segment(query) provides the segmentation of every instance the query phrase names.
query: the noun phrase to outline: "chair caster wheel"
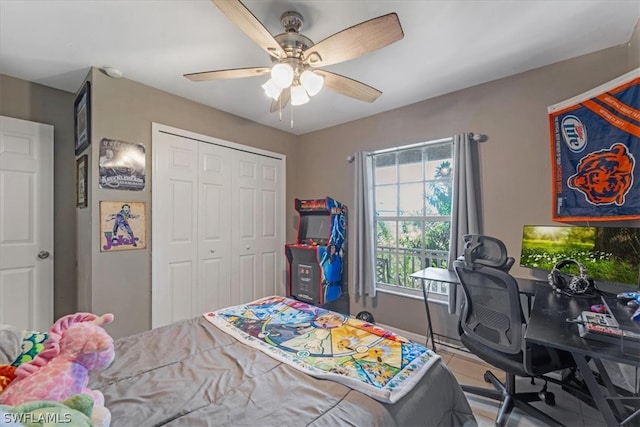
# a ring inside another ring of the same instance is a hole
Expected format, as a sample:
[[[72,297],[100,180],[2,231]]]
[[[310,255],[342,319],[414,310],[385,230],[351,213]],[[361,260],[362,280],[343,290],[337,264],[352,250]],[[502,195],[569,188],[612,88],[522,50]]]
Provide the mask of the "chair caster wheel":
[[[550,406],[555,406],[556,404],[555,396],[554,393],[550,392],[543,393],[543,396],[542,396],[545,403],[546,404]]]

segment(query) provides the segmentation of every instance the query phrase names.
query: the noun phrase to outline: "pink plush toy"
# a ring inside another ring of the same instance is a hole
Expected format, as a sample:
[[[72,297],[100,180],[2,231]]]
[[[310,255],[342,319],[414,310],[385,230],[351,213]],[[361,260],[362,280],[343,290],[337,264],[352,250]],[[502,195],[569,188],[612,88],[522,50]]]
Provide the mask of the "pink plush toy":
[[[42,352],[30,362],[20,365],[16,371],[16,378],[0,395],[0,404],[13,405],[39,400],[61,401],[79,393],[85,393],[94,398],[94,410],[91,419],[98,425],[110,425],[110,413],[104,406],[104,397],[101,392],[87,388],[90,371],[106,369],[114,359],[114,350],[113,339],[101,326],[113,322],[113,315],[109,313],[102,316],[86,313],[77,313],[62,317],[49,329],[49,337]]]

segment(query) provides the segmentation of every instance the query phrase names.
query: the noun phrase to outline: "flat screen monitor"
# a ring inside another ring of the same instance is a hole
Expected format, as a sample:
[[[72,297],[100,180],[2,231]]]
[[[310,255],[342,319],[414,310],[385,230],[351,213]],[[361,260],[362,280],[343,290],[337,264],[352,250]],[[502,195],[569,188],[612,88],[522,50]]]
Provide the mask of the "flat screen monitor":
[[[586,267],[588,277],[599,283],[610,283],[638,288],[640,277],[640,228],[569,226],[556,226],[524,225],[523,230],[520,264],[523,267],[551,271],[558,262],[567,259],[574,259]],[[580,272],[567,269],[569,274],[577,274]]]
[[[321,244],[326,244],[329,238],[330,230],[330,215],[326,214],[320,215],[305,215],[301,217],[301,227],[302,225],[300,240],[304,243],[311,243],[311,241]]]

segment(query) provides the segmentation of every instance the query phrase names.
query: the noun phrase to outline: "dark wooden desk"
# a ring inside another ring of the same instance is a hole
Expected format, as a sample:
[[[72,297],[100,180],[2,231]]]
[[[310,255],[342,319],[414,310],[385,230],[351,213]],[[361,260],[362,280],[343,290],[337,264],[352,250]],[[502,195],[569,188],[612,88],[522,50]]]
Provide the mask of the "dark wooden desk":
[[[568,351],[572,354],[591,395],[604,419],[607,425],[620,425],[624,420],[638,414],[629,414],[608,375],[601,360],[606,360],[640,367],[640,354],[626,351],[618,345],[580,337],[577,324],[567,322],[567,319],[574,319],[583,311],[589,311],[592,304],[602,303],[601,297],[590,298],[570,297],[556,293],[549,287],[541,287],[537,290],[531,312],[525,337],[528,342]],[[604,385],[604,389],[599,386],[592,370],[588,365],[589,360],[592,360]]]
[[[423,284],[423,294],[427,316],[428,328],[427,345],[430,338],[434,352],[436,350],[430,312],[428,304],[428,296],[427,287],[425,282],[436,281],[452,284],[456,286],[460,284],[456,272],[445,269],[431,267],[415,272],[409,276],[413,278],[422,280]],[[522,278],[516,278],[521,293],[527,297],[528,314],[531,310],[531,299],[535,294],[539,284],[544,283],[534,279]]]

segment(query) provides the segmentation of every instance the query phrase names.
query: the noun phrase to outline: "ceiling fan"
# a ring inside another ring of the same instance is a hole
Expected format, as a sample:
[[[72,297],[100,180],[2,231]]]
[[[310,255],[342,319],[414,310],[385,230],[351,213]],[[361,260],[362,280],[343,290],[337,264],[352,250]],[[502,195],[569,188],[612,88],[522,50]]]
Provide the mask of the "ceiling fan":
[[[404,36],[397,14],[391,13],[360,23],[334,34],[315,44],[307,37],[300,33],[303,25],[303,18],[299,13],[292,11],[285,12],[280,18],[286,32],[272,36],[260,21],[238,0],[211,0],[230,20],[271,56],[273,67],[258,67],[218,70],[185,74],[186,78],[193,81],[205,81],[219,79],[230,79],[260,76],[271,73],[271,78],[262,86],[268,96],[272,98],[271,112],[279,111],[290,102],[294,105],[301,105],[309,101],[309,97],[318,93],[323,86],[340,94],[356,99],[372,103],[383,93],[370,86],[342,75],[317,68],[350,60],[398,41]]]

